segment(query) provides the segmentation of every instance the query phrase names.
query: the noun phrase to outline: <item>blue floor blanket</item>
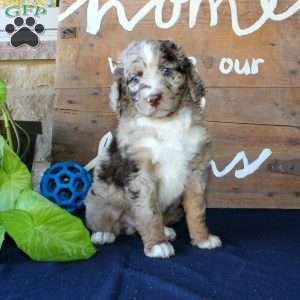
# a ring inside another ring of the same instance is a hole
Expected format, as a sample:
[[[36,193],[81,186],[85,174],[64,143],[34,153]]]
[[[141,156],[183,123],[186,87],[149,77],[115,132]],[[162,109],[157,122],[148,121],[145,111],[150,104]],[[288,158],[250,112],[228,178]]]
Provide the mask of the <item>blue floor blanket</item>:
[[[40,263],[32,262],[7,237],[3,248],[0,252],[0,300],[64,300],[104,300],[108,299],[137,300],[184,299],[189,300],[200,299],[285,300],[300,300],[300,211],[258,210],[210,210],[208,212],[208,222],[212,233],[219,235],[222,239],[224,247],[211,251],[198,249],[190,245],[185,223],[181,222],[174,227],[178,236],[174,243],[176,256],[169,259],[151,259],[144,256],[141,241],[137,236],[121,237],[112,245],[102,246],[92,260],[70,263]]]

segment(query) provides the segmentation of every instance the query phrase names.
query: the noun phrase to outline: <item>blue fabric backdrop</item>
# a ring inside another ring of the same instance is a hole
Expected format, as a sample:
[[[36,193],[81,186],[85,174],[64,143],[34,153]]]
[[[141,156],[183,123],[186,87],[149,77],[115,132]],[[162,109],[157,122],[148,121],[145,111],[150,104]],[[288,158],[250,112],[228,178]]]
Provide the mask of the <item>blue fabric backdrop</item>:
[[[201,250],[190,245],[184,221],[175,226],[178,237],[174,244],[176,251],[176,257],[167,260],[146,258],[143,254],[141,240],[135,236],[120,238],[115,244],[101,247],[97,255],[90,260],[72,263],[34,263],[17,249],[12,241],[7,239],[0,255],[0,300],[22,299],[26,300],[96,299],[100,300],[113,299],[157,300],[162,299],[249,299],[296,300],[300,299],[300,211],[226,210],[208,210],[208,222],[212,231],[223,239],[224,247],[215,251]]]

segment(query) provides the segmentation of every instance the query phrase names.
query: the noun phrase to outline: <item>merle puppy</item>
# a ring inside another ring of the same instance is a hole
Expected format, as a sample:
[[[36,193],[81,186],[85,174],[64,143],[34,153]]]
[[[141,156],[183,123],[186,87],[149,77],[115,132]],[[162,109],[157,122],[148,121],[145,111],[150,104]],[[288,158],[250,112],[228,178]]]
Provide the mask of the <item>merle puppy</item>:
[[[203,124],[204,95],[205,91],[201,80],[193,65],[180,48],[172,41],[146,40],[132,43],[122,53],[114,74],[115,80],[111,88],[111,106],[118,115],[119,121],[113,140],[107,150],[101,153],[94,175],[94,181],[86,200],[86,223],[93,232],[92,241],[99,244],[112,243],[120,233],[130,234],[137,231],[143,240],[145,254],[150,257],[169,257],[174,254],[174,249],[169,241],[176,237],[175,230],[166,226],[178,221],[184,212],[186,219],[192,244],[200,248],[209,249],[221,246],[221,241],[217,236],[210,234],[206,225],[206,207],[204,198],[207,181],[207,171],[210,159],[210,140],[206,129]]]

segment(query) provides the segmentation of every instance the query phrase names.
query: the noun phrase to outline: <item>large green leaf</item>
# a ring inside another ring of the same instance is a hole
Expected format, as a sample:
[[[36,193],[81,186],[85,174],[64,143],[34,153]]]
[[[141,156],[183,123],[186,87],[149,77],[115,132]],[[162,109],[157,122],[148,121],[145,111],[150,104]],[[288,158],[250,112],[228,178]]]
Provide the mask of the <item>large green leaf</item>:
[[[0,211],[4,211],[6,210],[15,208],[15,203],[17,198],[21,191],[27,189],[31,189],[31,175],[27,168],[19,158],[13,151],[5,142],[3,138],[0,135]]]
[[[5,100],[6,102],[7,90],[6,85],[4,81],[0,79],[0,108],[3,103],[4,105]]]
[[[2,225],[0,225],[0,250],[2,245],[2,244],[4,240],[5,230],[4,226]]]
[[[4,225],[8,234],[14,239],[18,247],[22,250],[34,260],[41,261],[71,261],[90,258],[94,254],[96,250],[90,241],[90,237],[89,233],[82,223],[80,219],[70,214],[33,191],[23,191],[20,195],[17,201],[15,210],[6,211],[1,213],[1,221]]]

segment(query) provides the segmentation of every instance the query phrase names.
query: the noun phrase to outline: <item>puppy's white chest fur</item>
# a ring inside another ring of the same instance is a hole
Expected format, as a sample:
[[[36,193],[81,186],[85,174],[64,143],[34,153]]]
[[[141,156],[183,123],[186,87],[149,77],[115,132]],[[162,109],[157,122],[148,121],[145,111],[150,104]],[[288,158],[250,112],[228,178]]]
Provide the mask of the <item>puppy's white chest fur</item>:
[[[182,194],[188,176],[190,171],[190,163],[195,156],[199,151],[201,144],[206,140],[207,136],[206,130],[202,127],[198,126],[192,126],[192,111],[187,108],[183,108],[176,116],[169,120],[154,120],[146,117],[142,117],[137,120],[137,126],[145,130],[145,136],[141,138],[138,145],[151,151],[153,163],[158,165],[157,174],[159,181],[159,201],[161,210],[164,211]]]

